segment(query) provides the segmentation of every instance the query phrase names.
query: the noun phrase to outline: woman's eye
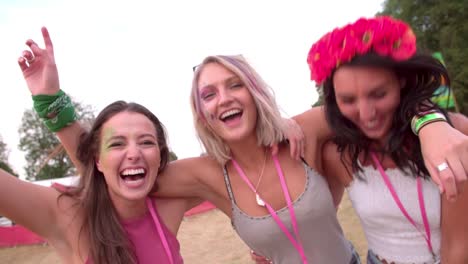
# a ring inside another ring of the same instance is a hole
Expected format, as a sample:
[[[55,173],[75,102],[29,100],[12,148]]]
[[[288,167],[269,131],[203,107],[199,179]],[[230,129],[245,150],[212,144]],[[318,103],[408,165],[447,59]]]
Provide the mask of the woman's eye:
[[[238,88],[243,87],[243,84],[241,83],[235,83],[231,85],[231,88],[235,89],[233,88]]]
[[[141,143],[144,145],[155,145],[156,143],[154,141],[150,140],[146,140]]]
[[[121,142],[113,142],[108,145],[109,148],[123,146],[123,143]]]
[[[206,92],[208,93],[203,93],[201,96],[201,97],[203,100],[207,100],[211,99],[214,95],[214,93],[212,92]]]
[[[350,98],[342,98],[341,101],[343,104],[350,104],[354,103],[354,99]]]
[[[374,96],[374,98],[380,99],[384,97],[385,97],[386,93],[387,92],[378,92],[380,93],[376,93]]]
[[[207,94],[203,97],[205,100],[210,98],[214,96],[214,93],[210,93],[208,94]]]

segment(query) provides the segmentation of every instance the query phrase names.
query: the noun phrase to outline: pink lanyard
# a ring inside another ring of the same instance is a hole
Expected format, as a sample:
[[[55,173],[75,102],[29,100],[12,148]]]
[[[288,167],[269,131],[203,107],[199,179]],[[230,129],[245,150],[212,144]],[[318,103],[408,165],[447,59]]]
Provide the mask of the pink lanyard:
[[[168,256],[169,262],[172,264],[174,263],[171,251],[168,244],[167,240],[158,217],[155,211],[154,204],[149,197],[145,200],[150,211],[152,217],[157,229],[160,238],[164,248],[167,256]]]
[[[420,210],[425,230],[425,235],[420,231],[415,222],[410,216],[405,209],[398,196],[395,190],[377,157],[376,157],[375,153],[371,152],[371,156],[381,175],[383,179],[393,198],[400,210],[407,219],[423,236],[427,244],[427,247],[435,260],[435,255],[433,249],[431,241],[431,234],[429,226],[429,223],[426,212],[424,199],[422,191],[422,185],[420,177],[417,177],[416,182],[417,180],[417,187]]]
[[[298,230],[297,223],[292,203],[287,187],[282,170],[279,163],[277,156],[273,155],[272,157],[278,174],[285,199],[287,202],[288,209],[290,214],[292,224],[296,239],[292,235],[278,216],[276,212],[266,201],[262,199],[263,200],[268,211],[277,224],[283,232],[288,238],[301,256],[303,263],[307,264],[307,259],[303,249],[302,244],[299,240]],[[232,160],[233,164],[238,173],[244,181],[253,192],[258,195],[253,186],[237,162],[233,158]]]

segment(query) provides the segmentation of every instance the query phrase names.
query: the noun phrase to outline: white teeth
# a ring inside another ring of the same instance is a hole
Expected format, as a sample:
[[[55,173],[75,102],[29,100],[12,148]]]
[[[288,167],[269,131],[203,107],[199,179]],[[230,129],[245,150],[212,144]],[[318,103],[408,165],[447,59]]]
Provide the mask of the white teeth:
[[[229,110],[223,113],[220,117],[222,119],[223,119],[229,116],[240,113],[242,111],[239,109],[231,109],[233,110]]]
[[[377,124],[377,120],[373,120],[373,121],[366,122],[365,125],[367,128],[374,128]]]
[[[141,169],[127,169],[122,172],[122,175],[126,175],[124,176],[131,175],[144,174],[145,172],[143,168],[139,168]]]

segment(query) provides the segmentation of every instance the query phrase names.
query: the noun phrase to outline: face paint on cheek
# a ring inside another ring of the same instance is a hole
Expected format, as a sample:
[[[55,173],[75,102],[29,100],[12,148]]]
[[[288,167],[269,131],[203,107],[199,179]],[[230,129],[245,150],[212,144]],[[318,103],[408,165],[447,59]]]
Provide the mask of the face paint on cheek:
[[[213,114],[209,114],[209,117],[211,121],[214,121],[215,119],[215,115]]]
[[[216,119],[215,115],[209,112],[205,109],[204,108],[203,113],[204,117],[210,121],[214,121]]]
[[[110,150],[108,147],[107,142],[116,134],[115,129],[111,128],[105,128],[105,131],[104,129],[103,134],[100,147],[100,157],[101,155],[104,159],[107,156]]]

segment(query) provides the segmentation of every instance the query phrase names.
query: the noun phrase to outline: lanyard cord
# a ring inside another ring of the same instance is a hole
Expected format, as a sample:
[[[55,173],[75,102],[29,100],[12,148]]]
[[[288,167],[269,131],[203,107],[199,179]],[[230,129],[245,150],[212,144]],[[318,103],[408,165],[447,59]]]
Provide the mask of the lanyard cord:
[[[431,234],[429,224],[425,207],[425,204],[422,189],[422,185],[420,177],[417,177],[416,182],[417,180],[417,188],[420,211],[422,218],[425,230],[423,233],[417,226],[415,222],[407,212],[400,200],[393,186],[384,170],[375,153],[371,152],[371,156],[381,175],[395,202],[403,214],[407,219],[423,236],[426,242],[428,248],[433,257],[435,258],[435,253],[434,253],[431,241]]]
[[[272,157],[279,177],[284,197],[285,197],[290,215],[294,233],[296,238],[290,233],[284,224],[278,216],[276,212],[271,206],[270,204],[263,200],[268,211],[277,224],[293,245],[299,253],[304,264],[307,264],[307,259],[304,252],[302,244],[299,240],[298,230],[297,226],[297,222],[294,210],[290,196],[287,187],[281,167],[278,160],[277,155],[273,155]],[[253,192],[257,195],[259,194],[257,192],[237,162],[233,158],[232,160],[233,164],[239,175]]]

